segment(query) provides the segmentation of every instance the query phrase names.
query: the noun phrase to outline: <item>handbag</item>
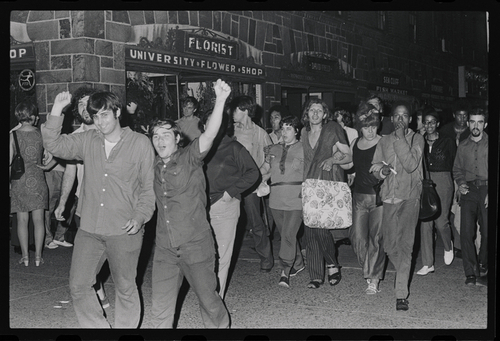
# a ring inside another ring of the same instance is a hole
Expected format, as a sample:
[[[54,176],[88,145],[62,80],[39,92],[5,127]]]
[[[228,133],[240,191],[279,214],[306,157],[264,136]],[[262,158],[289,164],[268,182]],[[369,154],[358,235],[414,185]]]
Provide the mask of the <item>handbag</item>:
[[[376,206],[378,207],[383,205],[383,202],[380,195],[381,188],[383,184],[384,180],[383,178],[382,180],[379,180],[374,186],[373,184],[373,188],[376,194]]]
[[[427,164],[427,159],[424,154],[423,159],[424,177],[425,177],[422,181],[422,191],[420,200],[420,204],[419,219],[424,221],[426,220],[430,220],[437,215],[441,211],[440,199],[435,188],[435,184],[431,179]]]
[[[16,150],[16,154],[13,158],[11,165],[11,179],[14,180],[18,180],[21,178],[25,171],[24,161],[20,153],[20,150],[17,138],[16,131],[13,131],[13,135],[15,143]]]
[[[305,225],[311,228],[334,229],[344,229],[352,226],[352,197],[351,190],[346,182],[315,179],[307,179],[302,184],[301,194],[302,196],[303,220]]]

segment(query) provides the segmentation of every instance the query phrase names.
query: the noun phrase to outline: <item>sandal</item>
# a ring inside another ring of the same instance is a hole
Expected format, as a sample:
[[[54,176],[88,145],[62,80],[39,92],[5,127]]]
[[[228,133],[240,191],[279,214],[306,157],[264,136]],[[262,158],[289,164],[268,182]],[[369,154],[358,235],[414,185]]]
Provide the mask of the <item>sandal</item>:
[[[313,280],[308,283],[307,287],[313,289],[318,289],[322,283],[321,281],[317,280]]]
[[[342,276],[341,275],[340,267],[338,267],[337,266],[338,272],[332,274],[328,274],[328,281],[331,286],[337,285],[341,280]],[[327,269],[332,269],[337,267],[334,266],[326,266],[329,268]]]

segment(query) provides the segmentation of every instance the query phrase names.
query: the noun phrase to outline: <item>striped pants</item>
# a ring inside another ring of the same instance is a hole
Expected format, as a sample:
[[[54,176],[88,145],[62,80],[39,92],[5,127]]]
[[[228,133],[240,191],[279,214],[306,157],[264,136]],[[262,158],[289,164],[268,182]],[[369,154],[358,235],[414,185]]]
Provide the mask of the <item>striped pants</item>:
[[[333,230],[314,228],[309,228],[308,226],[304,226],[307,243],[306,249],[307,267],[309,272],[310,280],[319,280],[324,281],[325,273],[325,261],[327,265],[334,265],[338,266],[338,261],[336,256],[337,250],[332,232]]]

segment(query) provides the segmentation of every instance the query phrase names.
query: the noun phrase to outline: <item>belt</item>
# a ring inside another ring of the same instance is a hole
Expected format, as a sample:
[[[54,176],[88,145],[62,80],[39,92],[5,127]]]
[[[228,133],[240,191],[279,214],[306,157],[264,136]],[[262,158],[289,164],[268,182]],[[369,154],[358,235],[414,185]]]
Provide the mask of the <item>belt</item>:
[[[302,185],[302,181],[294,181],[290,182],[279,182],[270,184],[270,186],[274,186],[289,185]]]
[[[488,180],[479,180],[478,179],[471,181],[467,181],[468,186],[469,185],[473,185],[477,187],[484,186],[488,186]]]

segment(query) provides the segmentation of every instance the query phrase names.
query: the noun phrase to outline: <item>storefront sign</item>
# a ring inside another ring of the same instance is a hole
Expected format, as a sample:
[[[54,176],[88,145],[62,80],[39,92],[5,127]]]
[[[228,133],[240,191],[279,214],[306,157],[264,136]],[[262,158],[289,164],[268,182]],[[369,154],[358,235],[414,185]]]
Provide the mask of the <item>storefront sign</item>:
[[[148,49],[143,49],[132,47],[126,47],[126,59],[129,61],[140,61],[147,64],[151,64],[155,66],[177,67],[198,70],[203,70],[234,74],[263,78],[265,75],[265,70],[261,67],[253,65],[245,65],[222,61],[217,61],[204,58],[187,56],[165,53]]]
[[[320,72],[333,73],[338,72],[338,65],[336,61],[325,59],[309,56],[304,56],[304,61],[306,65],[307,71],[316,71]]]
[[[389,93],[402,95],[407,96],[408,94],[408,90],[392,88],[383,86],[380,86],[376,85],[375,88],[376,91]]]
[[[21,46],[23,47],[18,46],[14,46],[10,48],[10,57],[11,61],[14,60],[22,60],[32,58],[34,58],[33,46]]]
[[[20,88],[24,91],[30,91],[35,85],[35,74],[32,70],[28,69],[25,69],[20,72],[18,77],[18,81]]]
[[[399,86],[400,84],[400,78],[397,76],[389,74],[383,74],[382,77],[382,83],[385,85]]]
[[[232,59],[236,60],[238,57],[238,44],[235,42],[227,41],[213,38],[205,37],[189,33],[186,34],[185,48],[185,52],[189,52],[193,53]]]

